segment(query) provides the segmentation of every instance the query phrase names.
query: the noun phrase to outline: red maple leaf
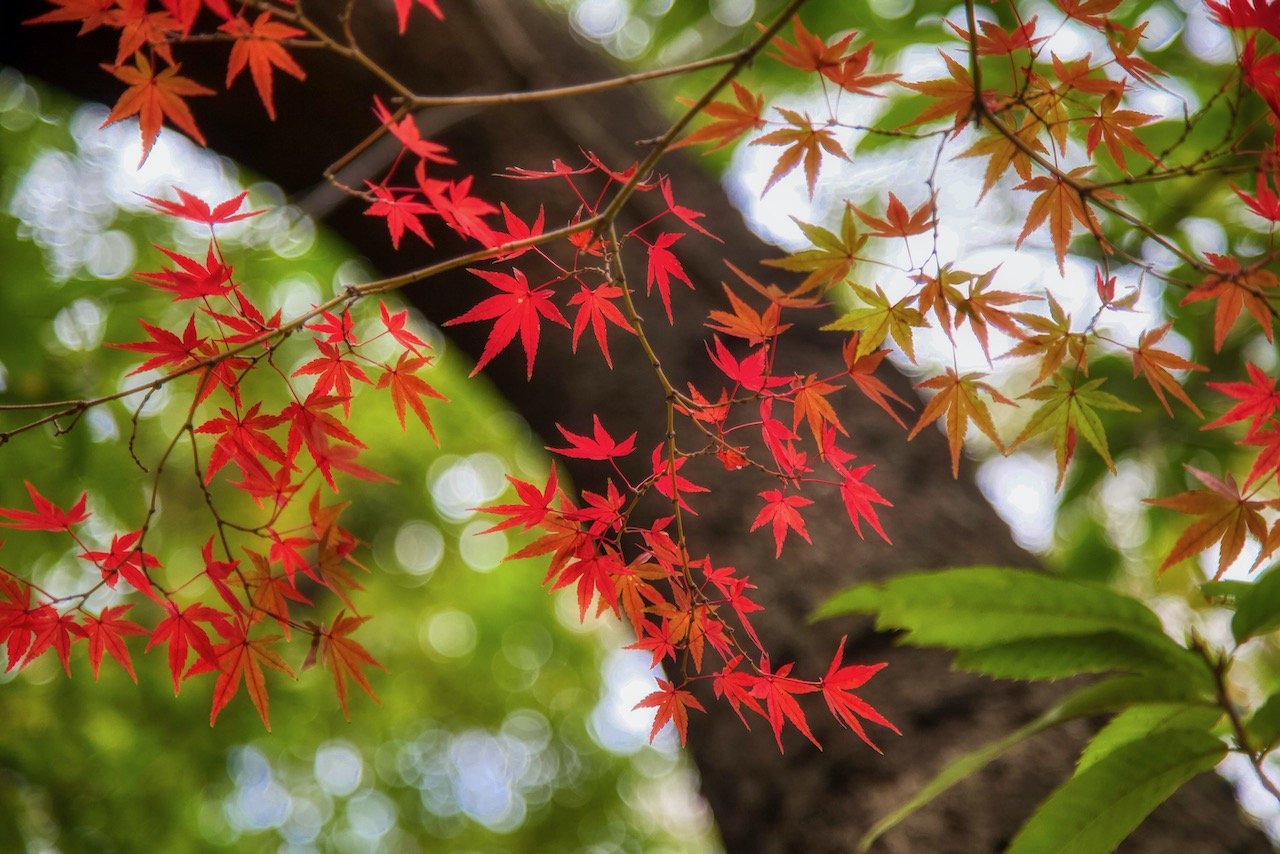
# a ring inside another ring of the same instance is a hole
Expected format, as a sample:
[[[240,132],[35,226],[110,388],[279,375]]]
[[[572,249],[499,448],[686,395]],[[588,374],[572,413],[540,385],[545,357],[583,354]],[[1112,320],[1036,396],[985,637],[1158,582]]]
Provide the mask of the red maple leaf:
[[[718,242],[724,243],[722,239],[718,237],[696,222],[706,216],[704,213],[676,203],[674,199],[670,180],[664,177],[659,179],[659,186],[663,197],[668,207],[668,212],[674,215],[686,225]]]
[[[121,617],[132,608],[132,604],[118,606],[106,607],[96,616],[88,615],[84,618],[83,627],[89,643],[89,655],[95,680],[98,679],[101,661],[104,651],[116,660],[136,683],[137,678],[124,637],[130,635],[147,635],[146,629]]]
[[[1243,440],[1244,444],[1262,447],[1257,457],[1244,484],[1246,490],[1260,477],[1276,475],[1280,470],[1280,427],[1273,421],[1268,423],[1267,429],[1255,429]]]
[[[222,407],[220,417],[212,419],[195,428],[194,433],[219,436],[211,452],[204,482],[209,483],[217,472],[229,462],[238,466],[242,472],[257,470],[265,471],[261,457],[283,465],[286,461],[285,454],[276,441],[266,431],[281,423],[281,417],[257,413],[262,405],[258,401],[240,416]]]
[[[456,160],[447,156],[447,146],[424,139],[412,115],[407,115],[397,121],[376,94],[374,100],[374,112],[379,121],[388,129],[405,148],[422,159],[445,164],[455,164]]]
[[[86,511],[87,493],[82,493],[74,506],[69,510],[63,510],[42,496],[29,481],[23,481],[33,504],[34,511],[0,508],[0,516],[11,521],[0,522],[0,526],[31,531],[64,531],[86,520],[90,516]]]
[[[545,212],[541,205],[535,219],[532,224],[526,223],[507,207],[505,203],[499,203],[503,215],[506,229],[506,234],[495,233],[495,240],[499,243],[504,244],[528,240],[541,235],[544,231]],[[497,256],[499,260],[507,260],[519,257],[535,247],[527,246]]]
[[[444,326],[487,320],[497,320],[487,339],[480,358],[470,375],[474,376],[513,340],[519,331],[527,363],[527,374],[531,378],[539,340],[540,326],[539,316],[569,328],[569,323],[551,300],[552,291],[546,287],[530,288],[528,280],[522,271],[513,268],[513,276],[471,268],[472,273],[483,279],[502,292],[484,300],[462,315],[446,322]]]
[[[788,663],[771,672],[769,658],[763,657],[760,664],[761,675],[754,679],[750,695],[765,701],[766,714],[780,750],[784,751],[781,734],[785,719],[789,721],[811,742],[821,750],[820,745],[810,730],[805,716],[794,695],[819,691],[819,686],[788,676],[795,663]]]
[[[413,2],[424,7],[438,20],[444,20],[444,15],[438,4],[437,0],[395,0],[399,31],[402,35],[406,31],[408,18]]]
[[[1269,341],[1273,339],[1272,308],[1267,291],[1280,287],[1280,279],[1270,270],[1252,267],[1243,270],[1237,258],[1211,253],[1204,253],[1217,273],[1209,275],[1180,301],[1180,305],[1211,299],[1216,300],[1214,318],[1214,350],[1220,352],[1228,333],[1236,321],[1242,309],[1246,309],[1258,324]]]
[[[429,345],[407,328],[408,316],[408,310],[404,309],[392,314],[388,309],[385,303],[380,303],[379,307],[382,321],[387,332],[400,344],[407,349],[416,353],[420,350],[429,349]]]
[[[214,724],[220,712],[238,692],[242,681],[267,730],[271,730],[268,715],[269,702],[262,665],[293,677],[293,670],[270,646],[280,639],[281,635],[267,635],[250,639],[248,635],[249,623],[242,617],[230,624],[231,632],[225,636],[225,641],[214,646],[215,660],[197,659],[185,676],[217,671],[218,677],[215,684],[210,714],[210,726]]]
[[[359,343],[354,331],[354,321],[349,310],[345,308],[340,316],[327,311],[322,312],[320,321],[307,324],[305,328],[310,331],[316,332],[326,343],[338,345],[344,344],[355,345]]]
[[[520,503],[515,504],[495,505],[477,508],[478,511],[509,517],[486,529],[483,534],[507,529],[521,524],[526,531],[542,524],[550,512],[552,503],[558,490],[558,483],[556,469],[553,461],[547,483],[542,490],[532,484],[507,475],[507,480],[516,491]]]
[[[406,228],[416,235],[429,245],[433,244],[417,216],[436,212],[428,205],[416,200],[415,193],[395,195],[387,187],[365,182],[375,197],[375,201],[363,212],[369,216],[381,216],[386,218],[393,247],[397,250]]]
[[[598,416],[593,416],[593,438],[573,433],[557,424],[557,428],[573,447],[566,448],[547,448],[548,451],[572,458],[592,460],[607,460],[627,456],[634,450],[636,436],[634,432],[628,437],[620,442],[615,441],[603,427]]]
[[[1233,184],[1232,187],[1241,200],[1258,216],[1273,222],[1280,222],[1280,197],[1269,185],[1265,173],[1259,172],[1256,181],[1256,192],[1251,195],[1246,193],[1241,189]]]
[[[415,173],[422,191],[435,210],[451,228],[464,237],[473,238],[486,247],[496,246],[500,242],[498,234],[483,218],[498,213],[498,209],[482,199],[471,194],[473,178],[469,176],[459,181],[439,181],[427,178],[425,172],[426,160],[420,160]]]
[[[369,384],[373,383],[368,376],[347,350],[317,339],[316,344],[321,356],[304,364],[293,372],[292,376],[313,375],[318,376],[312,393],[318,395],[333,393],[343,401],[344,412],[349,415],[353,380]]]
[[[79,557],[97,565],[107,586],[114,589],[121,577],[136,589],[162,605],[162,601],[154,591],[147,570],[159,568],[161,564],[157,558],[138,547],[144,531],[140,529],[123,535],[113,535],[108,551],[84,551]]]
[[[156,247],[178,266],[173,269],[166,267],[157,272],[134,274],[137,280],[171,293],[175,301],[204,298],[211,296],[224,296],[237,286],[232,280],[232,268],[222,262],[215,250],[215,244],[210,241],[205,262],[202,264],[197,260],[160,246]]]
[[[670,298],[670,280],[673,276],[687,285],[691,289],[695,288],[677,257],[669,248],[683,237],[684,233],[661,233],[648,248],[648,261],[646,295],[651,294],[653,285],[657,283],[659,291],[669,322],[674,323]]]
[[[776,546],[776,557],[780,557],[781,552],[788,529],[794,530],[807,542],[812,542],[807,532],[798,508],[813,504],[811,500],[798,495],[784,496],[780,490],[767,490],[758,494],[766,502],[751,526],[750,531],[754,531],[767,524],[771,524]]]
[[[689,457],[677,456],[673,464],[667,455],[665,445],[659,444],[652,453],[652,471],[651,476],[656,490],[669,500],[677,501],[680,508],[697,516],[697,513],[684,501],[684,493],[705,493],[711,491],[707,488],[691,481],[678,473],[686,463]]]
[[[216,560],[213,555],[214,537],[211,535],[201,549],[201,557],[205,567],[203,573],[210,581],[219,595],[235,614],[240,615],[244,613],[245,607],[238,597],[233,593],[227,583],[227,579],[234,573],[238,572],[239,561],[224,561]],[[238,575],[233,580],[239,581]]]
[[[708,354],[715,365],[730,379],[736,384],[752,392],[757,392],[769,387],[790,383],[790,378],[767,376],[768,365],[767,361],[768,349],[764,347],[757,348],[741,361],[736,360],[718,336],[713,336],[714,351],[708,346]]]
[[[153,211],[169,216],[211,226],[239,221],[256,216],[264,212],[260,210],[237,213],[247,197],[249,191],[243,191],[239,194],[212,207],[200,198],[174,185],[173,190],[178,194],[180,201],[176,202],[142,195]]]
[[[632,334],[636,333],[613,301],[623,296],[621,289],[604,282],[593,290],[581,284],[579,292],[569,299],[568,304],[580,306],[574,319],[572,343],[572,350],[575,354],[579,340],[589,323],[608,366],[613,367],[608,347],[606,321]]]
[[[0,643],[5,643],[7,648],[7,659],[6,672],[11,671],[24,660],[33,638],[36,625],[36,615],[40,608],[48,608],[47,604],[32,606],[31,599],[32,590],[29,585],[5,573],[0,573]]]
[[[331,469],[336,465],[335,448],[331,443],[331,439],[358,452],[366,447],[346,426],[340,419],[324,410],[346,403],[346,399],[318,394],[313,391],[304,401],[292,403],[281,412],[280,419],[289,424],[286,453],[286,464],[278,478],[286,481],[301,449],[305,447],[325,480],[336,491]],[[265,469],[244,472],[246,480],[257,479],[266,488],[274,479],[267,475]],[[286,493],[291,495],[294,489],[288,489]],[[269,489],[262,497],[272,494]]]
[[[1245,29],[1258,28],[1266,31],[1276,38],[1280,40],[1280,0],[1226,0],[1219,2],[1208,0],[1207,5],[1222,25],[1234,29]]]
[[[841,666],[847,636],[843,636],[830,666],[820,683],[824,698],[833,715],[846,726],[853,730],[858,737],[878,753],[883,753],[869,738],[859,720],[859,716],[885,727],[900,735],[900,731],[869,704],[849,692],[861,686],[887,665],[883,662],[871,665],[853,665]]]
[[[32,632],[31,642],[26,654],[26,662],[33,661],[49,649],[55,649],[67,677],[71,677],[70,660],[71,645],[76,637],[86,637],[85,629],[75,619],[74,611],[59,612],[45,603],[30,613],[30,625]]]
[[[652,742],[660,730],[669,722],[674,725],[679,735],[681,746],[685,745],[687,737],[688,709],[694,709],[705,712],[704,708],[691,692],[677,687],[672,683],[658,678],[659,690],[651,693],[639,702],[634,708],[657,708],[649,742]]]
[[[746,727],[750,730],[750,725],[740,709],[744,706],[765,718],[766,713],[751,693],[756,677],[751,674],[736,669],[744,657],[739,655],[726,663],[725,667],[716,673],[713,682],[714,693],[717,698],[724,697]]]
[[[612,549],[606,548],[598,551],[588,542],[584,542],[577,551],[576,559],[560,568],[557,579],[550,589],[557,590],[572,584],[577,583],[576,595],[580,613],[580,620],[583,620],[593,597],[598,597],[597,616],[607,608],[619,615],[617,590],[613,580],[615,576],[630,574],[625,565]]]
[[[168,659],[175,692],[179,694],[180,682],[191,674],[183,675],[190,648],[194,649],[197,655],[217,668],[217,655],[207,634],[198,623],[203,622],[213,626],[224,637],[232,635],[233,630],[224,613],[198,603],[193,603],[183,610],[170,600],[163,604],[168,615],[156,626],[146,647],[146,652],[161,643],[169,643]]]
[[[1209,382],[1207,386],[1240,402],[1236,404],[1222,416],[1201,428],[1205,431],[1246,419],[1250,419],[1249,434],[1253,433],[1262,423],[1280,408],[1280,393],[1275,388],[1276,380],[1250,361],[1245,365],[1249,376],[1248,382]]]
[[[426,428],[433,439],[437,441],[424,398],[430,398],[447,402],[446,398],[417,375],[417,371],[429,364],[429,359],[411,355],[407,352],[402,352],[394,368],[387,368],[379,377],[376,384],[377,389],[390,388],[393,404],[399,423],[404,431],[406,406],[412,409]]]

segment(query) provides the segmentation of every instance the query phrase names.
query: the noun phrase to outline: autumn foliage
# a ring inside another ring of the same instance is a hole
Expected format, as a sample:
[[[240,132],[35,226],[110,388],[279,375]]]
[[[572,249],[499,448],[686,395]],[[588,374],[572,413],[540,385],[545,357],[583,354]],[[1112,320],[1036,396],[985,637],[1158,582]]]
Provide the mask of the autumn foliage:
[[[382,477],[359,461],[365,443],[348,426],[353,407],[377,407],[436,439],[430,411],[446,402],[425,377],[433,356],[406,311],[382,305],[371,325],[356,322],[356,304],[464,264],[476,282],[473,306],[443,324],[482,324],[488,335],[474,371],[515,349],[532,377],[541,347],[563,347],[612,367],[617,347],[639,347],[649,359],[664,441],[641,448],[632,424],[563,424],[552,454],[600,463],[602,488],[567,494],[554,467],[537,483],[509,477],[514,496],[488,508],[495,530],[520,529],[532,538],[511,557],[545,559],[547,588],[573,590],[580,615],[611,613],[631,626],[638,648],[667,670],[639,707],[655,710],[654,733],[670,722],[684,741],[689,713],[707,711],[692,690],[701,681],[746,724],[764,719],[781,750],[787,728],[817,744],[806,717],[821,706],[874,749],[866,722],[896,733],[895,725],[855,694],[884,664],[848,664],[843,640],[829,662],[774,662],[752,624],[754,584],[783,582],[722,564],[685,536],[684,520],[710,497],[698,473],[716,465],[760,483],[750,535],[758,538],[763,564],[810,539],[804,517],[817,502],[840,501],[853,534],[888,539],[879,516],[892,508],[837,414],[851,400],[870,401],[913,438],[935,423],[945,430],[956,475],[971,426],[1002,452],[1046,439],[1055,449],[1060,482],[1082,445],[1113,466],[1102,415],[1153,406],[1203,415],[1183,384],[1207,368],[1185,357],[1160,323],[1131,343],[1112,338],[1104,321],[1135,309],[1142,281],[1120,283],[1115,268],[1127,264],[1184,291],[1183,306],[1208,301],[1216,350],[1244,323],[1273,337],[1275,248],[1247,257],[1188,251],[1126,209],[1128,188],[1218,169],[1257,176],[1235,189],[1241,207],[1273,228],[1280,216],[1275,187],[1279,135],[1250,148],[1258,127],[1280,128],[1280,31],[1275,4],[1252,0],[1207,4],[1239,46],[1240,71],[1222,84],[1255,119],[1206,151],[1158,145],[1145,134],[1158,117],[1130,106],[1135,93],[1160,87],[1161,68],[1143,54],[1143,24],[1123,17],[1118,0],[1059,0],[1056,24],[1001,6],[1007,27],[967,6],[966,25],[952,24],[935,79],[909,80],[879,68],[873,42],[853,30],[827,37],[807,30],[796,0],[723,63],[723,72],[637,163],[605,163],[590,152],[567,152],[548,166],[510,165],[506,179],[540,182],[579,210],[572,222],[547,223],[543,210],[512,210],[418,127],[416,94],[397,81],[370,97],[369,133],[396,139],[401,153],[385,172],[342,189],[385,225],[392,246],[451,234],[471,243],[470,255],[404,276],[354,285],[297,318],[264,311],[219,243],[219,227],[256,214],[245,198],[199,199],[182,189],[148,201],[156,213],[208,229],[207,248],[191,256],[165,246],[135,280],[182,307],[187,320],[167,328],[141,320],[138,340],[114,343],[163,376],[99,399],[49,404],[46,414],[8,427],[0,439],[75,420],[90,408],[165,386],[185,395],[186,419],[151,464],[189,455],[210,514],[199,566],[165,567],[146,549],[152,514],[103,542],[85,536],[87,495],[46,496],[30,482],[30,506],[0,508],[5,527],[70,538],[93,577],[83,593],[55,598],[19,573],[0,574],[0,633],[12,671],[52,651],[70,675],[73,649],[86,644],[95,676],[107,656],[133,675],[133,652],[164,646],[175,692],[193,679],[211,690],[211,722],[243,688],[266,724],[270,681],[318,663],[329,671],[344,712],[353,686],[372,697],[375,660],[354,636],[370,617],[360,610],[361,544],[342,524],[341,482]],[[847,202],[831,224],[798,222],[805,246],[765,262],[787,280],[768,284],[731,256],[723,283],[693,281],[680,260],[689,243],[719,239],[661,170],[661,156],[683,146],[708,151],[745,141],[774,157],[764,193],[795,174],[812,196],[823,173],[854,157],[848,131],[929,142],[941,158],[974,159],[983,165],[982,196],[1002,182],[1028,202],[1016,244],[1044,243],[1061,272],[1074,245],[1095,257],[1096,314],[1086,323],[1075,322],[1053,293],[997,287],[998,269],[961,269],[938,252],[938,186],[908,203],[893,192],[869,205]],[[123,87],[106,123],[138,119],[144,160],[166,124],[201,142],[197,99],[249,77],[269,117],[288,86],[305,85],[303,47],[334,50],[369,68],[375,60],[286,0],[58,0],[31,24],[70,23],[119,32],[119,51],[102,65]],[[1192,518],[1160,571],[1219,544],[1219,575],[1254,540],[1260,565],[1280,549],[1274,485],[1280,472],[1280,396],[1273,377],[1252,364],[1206,383],[1231,407],[1203,429],[1235,429],[1254,458],[1242,480],[1192,469],[1202,488],[1152,502]],[[643,320],[673,322],[689,288],[723,290],[724,304],[707,318],[706,356],[722,375],[718,386],[697,387],[672,374],[646,335]],[[911,362],[926,331],[977,344],[988,363],[1015,358],[1029,367],[1012,386],[992,372],[944,368],[918,380],[926,403],[907,402],[877,376],[891,347]],[[836,376],[779,369],[795,317],[839,305],[826,327],[845,364]],[[826,96],[823,114],[776,106],[737,78],[757,58],[802,72]],[[1151,388],[1148,401],[1121,399],[1089,370],[1101,354],[1120,352]],[[227,47],[226,80],[198,82],[182,74],[180,50],[197,37]],[[1046,46],[1064,20],[1090,29],[1107,50],[1065,61]],[[917,105],[910,117],[864,126],[859,105],[891,94]],[[616,215],[639,192],[662,199],[662,214],[622,233]],[[447,18],[447,2],[397,0],[388,35],[416,14]],[[908,267],[868,279],[890,245],[918,252]],[[85,602],[101,586],[139,595],[94,613]],[[228,491],[249,497],[258,515],[233,519],[220,508]],[[1134,254],[1135,238],[1160,245],[1178,272]],[[1011,434],[995,409],[1024,410],[1022,426]],[[284,370],[283,348],[307,350],[299,368]]]

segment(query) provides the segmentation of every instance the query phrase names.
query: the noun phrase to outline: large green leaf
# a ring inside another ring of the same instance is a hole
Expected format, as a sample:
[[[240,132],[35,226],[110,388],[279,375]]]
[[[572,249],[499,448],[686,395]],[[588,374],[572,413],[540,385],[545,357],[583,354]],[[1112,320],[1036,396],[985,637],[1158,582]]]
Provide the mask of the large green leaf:
[[[1099,585],[1024,570],[996,567],[969,567],[896,577],[880,585],[863,585],[837,594],[819,608],[814,618],[824,618],[850,613],[875,613],[880,630],[905,629],[904,643],[920,646],[934,645],[958,649],[972,649],[1032,638],[1089,635],[1110,632],[1156,639],[1164,637],[1160,622],[1148,608],[1136,600]]]
[[[1040,716],[1007,736],[952,760],[908,801],[876,823],[860,840],[859,847],[865,851],[880,837],[955,784],[977,772],[1015,746],[1037,734],[1065,722],[1122,708],[1134,703],[1187,700],[1192,701],[1200,696],[1184,680],[1165,676],[1123,676],[1106,680],[1082,689],[1069,696]]]
[[[1280,627],[1280,572],[1270,571],[1260,577],[1253,583],[1237,589],[1235,596],[1236,600],[1236,611],[1231,624],[1232,632],[1237,642],[1242,643],[1253,637],[1268,633]]]
[[[1280,691],[1268,697],[1254,712],[1249,718],[1246,724],[1246,730],[1248,734],[1251,748],[1258,750],[1265,750],[1270,748],[1280,741]]]
[[[1007,854],[1087,854],[1113,850],[1145,817],[1183,784],[1217,764],[1227,753],[1226,744],[1201,729],[1163,730],[1120,746],[1062,785],[1042,804],[1012,842]]]
[[[1120,712],[1090,740],[1079,758],[1075,772],[1077,776],[1122,746],[1160,731],[1173,729],[1209,731],[1222,717],[1222,709],[1206,702],[1201,704],[1181,703],[1156,703],[1135,705]]]
[[[1119,671],[1146,673],[1172,672],[1185,674],[1191,680],[1207,689],[1212,687],[1212,673],[1201,658],[1166,637],[1104,632],[1088,635],[1030,638],[974,649],[963,650],[956,656],[955,667],[997,678],[1030,680],[1062,678],[1080,674]]]

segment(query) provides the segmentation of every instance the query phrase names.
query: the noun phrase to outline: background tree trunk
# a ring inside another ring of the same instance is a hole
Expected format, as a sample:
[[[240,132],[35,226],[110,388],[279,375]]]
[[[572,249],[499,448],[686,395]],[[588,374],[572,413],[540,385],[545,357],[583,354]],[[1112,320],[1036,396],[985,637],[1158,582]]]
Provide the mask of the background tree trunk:
[[[781,756],[764,725],[749,733],[719,703],[692,722],[690,746],[727,849],[744,852],[848,851],[873,821],[904,801],[946,761],[1033,718],[1063,692],[1057,687],[998,682],[950,672],[947,654],[892,648],[891,639],[852,619],[809,627],[805,618],[823,598],[843,586],[907,570],[986,562],[1030,567],[1035,561],[1017,547],[966,471],[958,482],[950,477],[943,438],[931,429],[912,442],[876,407],[846,395],[840,415],[862,460],[877,464],[872,483],[897,505],[883,517],[894,547],[854,538],[843,509],[834,499],[806,514],[814,548],[789,547],[784,561],[769,559],[770,542],[763,533],[747,534],[762,482],[700,466],[695,479],[713,488],[690,530],[690,548],[747,571],[759,586],[761,634],[779,662],[797,659],[809,676],[822,672],[841,635],[848,633],[852,660],[891,662],[864,694],[903,729],[903,738],[875,732],[886,754],[878,757],[823,713],[811,716],[823,753],[792,733]],[[460,247],[443,244],[430,251],[410,237],[403,252],[392,252],[382,219],[369,217],[318,179],[325,166],[372,130],[371,97],[376,82],[339,57],[312,50],[299,56],[310,76],[304,86],[282,77],[277,84],[278,122],[270,125],[245,79],[228,95],[194,101],[197,118],[212,147],[277,182],[386,274],[444,258]],[[610,77],[617,71],[573,38],[563,21],[547,17],[523,1],[454,0],[442,25],[420,11],[405,38],[395,38],[389,3],[365,3],[356,26],[364,47],[423,93],[447,94],[520,90]],[[445,140],[484,198],[502,199],[527,219],[544,203],[551,226],[573,214],[560,185],[486,177],[513,165],[545,169],[556,156],[577,163],[579,148],[593,151],[612,166],[623,167],[644,153],[637,143],[663,131],[666,119],[638,88],[591,98],[518,107],[445,109],[419,115],[424,133]],[[547,335],[532,382],[526,382],[523,356],[511,347],[486,373],[535,431],[558,442],[555,421],[581,430],[596,413],[613,432],[639,428],[641,449],[660,441],[662,393],[637,348],[616,336],[613,372],[590,351],[573,358],[563,336]],[[883,839],[877,851],[984,851],[1001,849],[1039,800],[1066,776],[1091,727],[1081,724],[1042,736],[963,784]],[[723,258],[751,271],[754,260],[776,254],[749,231],[715,180],[682,152],[661,161],[680,202],[707,213],[709,227],[726,241],[724,247],[692,235],[681,243],[681,259],[698,290],[676,289],[676,327],[668,328],[654,302],[641,307],[669,375],[712,390],[721,382],[705,354],[703,320],[709,307],[722,307]],[[0,4],[1,61],[84,98],[113,103],[121,89],[98,65],[115,50],[105,31],[77,41],[70,26],[19,26],[46,7],[37,0],[7,0]],[[1228,785],[1206,774],[1158,811],[1125,846],[1132,851],[1268,851],[1263,834],[1243,823]],[[461,271],[413,286],[404,294],[430,318],[441,323],[472,307],[482,293],[474,277]],[[837,340],[810,319],[783,337],[782,356],[807,371],[841,371]],[[183,74],[216,86],[225,74],[226,45],[201,45],[186,51]],[[488,328],[483,324],[451,327],[452,341],[476,358]],[[384,166],[395,152],[375,149],[343,175],[351,185]],[[661,200],[640,196],[626,214],[634,224],[664,209]],[[600,470],[570,461],[565,466],[579,487],[599,483]],[[312,15],[335,7],[333,0],[307,0]],[[906,379],[888,378],[907,397]],[[633,283],[643,268],[632,258]]]

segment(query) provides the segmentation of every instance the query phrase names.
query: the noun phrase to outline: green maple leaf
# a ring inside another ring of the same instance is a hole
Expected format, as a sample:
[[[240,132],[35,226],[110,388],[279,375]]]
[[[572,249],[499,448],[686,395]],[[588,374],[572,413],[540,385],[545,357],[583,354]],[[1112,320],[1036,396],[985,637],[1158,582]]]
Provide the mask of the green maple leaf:
[[[920,311],[907,305],[906,299],[895,302],[891,301],[878,286],[873,290],[853,283],[852,289],[866,305],[849,311],[833,322],[822,327],[825,331],[859,331],[861,334],[854,359],[868,355],[878,349],[887,337],[891,336],[913,363],[915,359],[911,329],[928,326]]]
[[[1050,384],[1038,387],[1026,393],[1022,398],[1043,401],[1010,447],[1010,451],[1034,437],[1052,431],[1059,473],[1057,485],[1061,489],[1066,468],[1072,457],[1078,436],[1082,436],[1100,455],[1111,472],[1115,474],[1115,466],[1110,454],[1102,422],[1095,409],[1136,412],[1140,410],[1109,393],[1098,390],[1106,378],[1091,379],[1082,385],[1075,385],[1079,378],[1060,375]]]

